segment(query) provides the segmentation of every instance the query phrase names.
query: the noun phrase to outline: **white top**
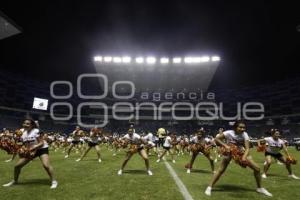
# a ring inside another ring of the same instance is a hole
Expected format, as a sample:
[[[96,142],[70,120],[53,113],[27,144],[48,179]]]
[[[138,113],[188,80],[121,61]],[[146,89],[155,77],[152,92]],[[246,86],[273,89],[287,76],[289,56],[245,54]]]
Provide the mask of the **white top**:
[[[275,153],[275,154],[280,152],[280,151],[283,147],[284,141],[282,139],[278,139],[277,141],[272,138],[274,137],[267,137],[263,139],[266,141],[267,146],[266,151],[270,153]]]
[[[224,135],[227,142],[227,143],[231,143],[239,146],[243,146],[245,141],[248,140],[248,141],[250,140],[248,135],[247,132],[243,132],[242,134],[236,134],[234,130],[226,130],[228,131],[224,131],[223,134]]]
[[[90,131],[90,135],[89,140],[94,143],[99,143],[97,142],[101,141],[101,138],[96,134],[92,131]]]
[[[72,133],[72,134],[74,141],[80,141],[81,137],[80,139],[80,134],[81,130],[77,131],[75,129]]]
[[[189,138],[187,137],[185,137],[184,140],[187,144],[189,142]]]
[[[65,141],[65,138],[62,136],[60,136],[58,140],[61,141]]]
[[[144,140],[154,142],[155,140],[155,139],[152,133],[148,133],[147,135],[143,137]]]
[[[132,143],[139,141],[141,139],[140,135],[136,134],[138,133],[133,133],[131,137],[129,134],[127,134],[121,138],[126,139],[128,139],[131,143],[134,142]]]
[[[212,140],[210,138],[206,137],[205,139],[204,137],[205,142],[207,143],[211,143]]]
[[[168,135],[165,139],[163,146],[166,147],[171,147],[172,146],[171,143],[171,137],[169,136]]]
[[[191,142],[196,143],[198,143],[199,142],[198,137],[199,136],[195,136],[191,138]]]
[[[39,131],[40,133],[39,129],[33,128],[35,129],[32,129],[29,133],[27,130],[23,129],[21,129],[22,133],[23,133],[21,137],[23,142],[27,143],[31,146],[38,144],[38,139],[40,136]],[[48,145],[46,141],[44,141],[44,143],[42,147],[40,148],[48,148]]]
[[[55,140],[55,136],[51,135],[50,136],[49,134],[48,139],[53,142]]]

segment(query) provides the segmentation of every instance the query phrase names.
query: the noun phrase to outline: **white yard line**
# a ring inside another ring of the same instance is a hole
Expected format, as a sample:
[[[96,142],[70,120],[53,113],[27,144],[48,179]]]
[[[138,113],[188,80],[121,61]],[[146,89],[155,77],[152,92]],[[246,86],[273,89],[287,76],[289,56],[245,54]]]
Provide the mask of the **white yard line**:
[[[172,167],[168,162],[164,161],[165,165],[175,182],[184,198],[184,200],[193,200],[193,198],[192,197],[183,183],[177,175],[173,168]]]

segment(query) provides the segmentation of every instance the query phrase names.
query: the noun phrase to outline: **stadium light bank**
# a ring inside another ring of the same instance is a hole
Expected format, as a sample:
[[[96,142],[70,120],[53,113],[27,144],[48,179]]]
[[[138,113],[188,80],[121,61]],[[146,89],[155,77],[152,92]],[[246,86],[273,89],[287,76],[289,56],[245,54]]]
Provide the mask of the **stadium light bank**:
[[[195,56],[177,57],[173,57],[171,58],[167,57],[163,57],[157,58],[153,56],[144,56],[133,57],[135,58],[128,56],[108,56],[110,55],[100,56],[100,55],[94,57],[94,62],[98,63],[109,64],[135,64],[139,65],[144,64],[148,64],[152,65],[157,64],[163,65],[170,64],[178,65],[179,64],[185,64],[190,65],[204,63],[213,62],[217,62],[222,61],[220,57],[215,55],[213,56]]]

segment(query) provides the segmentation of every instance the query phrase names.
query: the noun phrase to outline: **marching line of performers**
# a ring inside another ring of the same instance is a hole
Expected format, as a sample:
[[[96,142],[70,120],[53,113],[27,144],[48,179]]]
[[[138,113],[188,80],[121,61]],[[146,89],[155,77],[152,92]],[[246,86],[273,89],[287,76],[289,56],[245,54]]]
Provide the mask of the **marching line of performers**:
[[[84,159],[88,152],[94,147],[97,155],[97,160],[100,164],[102,161],[99,144],[105,144],[107,149],[113,152],[113,156],[122,149],[125,149],[126,155],[117,174],[122,175],[125,167],[134,154],[138,153],[145,163],[146,171],[149,176],[154,175],[150,168],[149,157],[151,149],[158,156],[157,163],[164,159],[166,154],[169,154],[173,163],[176,163],[175,158],[186,153],[191,155],[190,161],[185,165],[186,171],[189,175],[192,171],[194,162],[198,155],[202,155],[206,157],[211,167],[212,174],[212,178],[208,186],[205,191],[206,195],[211,196],[213,186],[214,186],[226,170],[232,160],[243,168],[249,167],[253,172],[257,187],[256,192],[269,196],[273,195],[261,186],[261,178],[267,178],[267,174],[272,162],[271,158],[276,159],[286,166],[289,178],[298,179],[300,178],[293,174],[291,165],[296,164],[296,160],[292,157],[288,151],[285,141],[281,139],[280,131],[276,129],[271,129],[271,136],[262,138],[257,141],[257,151],[264,152],[265,156],[264,168],[262,174],[259,167],[250,154],[250,139],[246,131],[246,124],[242,121],[236,121],[231,130],[219,129],[215,138],[211,137],[205,137],[205,131],[203,128],[199,129],[191,136],[184,135],[179,137],[173,132],[168,132],[163,128],[159,128],[156,134],[149,132],[140,135],[136,133],[133,126],[130,127],[125,135],[113,134],[106,134],[103,129],[95,127],[88,133],[77,126],[73,132],[68,136],[63,136],[59,134],[48,134],[39,130],[39,126],[37,122],[31,119],[25,119],[21,128],[12,133],[7,130],[0,134],[0,148],[13,156],[5,162],[10,162],[19,154],[19,159],[15,165],[13,180],[2,186],[7,187],[17,184],[22,168],[35,158],[39,157],[44,168],[49,176],[51,183],[50,189],[54,189],[59,185],[54,177],[53,168],[50,164],[49,157],[49,146],[56,151],[61,148],[65,154],[64,158],[68,159],[73,149],[82,155],[76,160],[78,162]],[[221,159],[219,168],[215,171],[215,163],[219,159]],[[283,149],[285,156],[280,153]]]

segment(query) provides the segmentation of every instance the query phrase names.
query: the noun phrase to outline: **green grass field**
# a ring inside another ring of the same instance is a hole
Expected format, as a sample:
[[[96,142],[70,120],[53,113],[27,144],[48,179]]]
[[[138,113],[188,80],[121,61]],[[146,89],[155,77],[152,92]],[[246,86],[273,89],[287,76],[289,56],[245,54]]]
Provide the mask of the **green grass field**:
[[[96,154],[93,149],[82,162],[74,162],[80,155],[73,152],[69,158],[65,159],[61,151],[56,152],[50,151],[51,160],[59,185],[56,190],[49,190],[50,184],[47,175],[41,165],[39,159],[36,159],[24,168],[20,177],[19,184],[8,188],[0,187],[0,199],[6,200],[11,199],[33,200],[38,199],[48,200],[53,199],[68,199],[72,200],[87,199],[135,200],[162,199],[179,200],[183,198],[173,179],[169,173],[163,162],[156,163],[156,156],[150,156],[151,169],[155,175],[149,177],[146,173],[143,160],[137,154],[130,160],[126,169],[122,176],[118,176],[117,172],[124,158],[125,153],[123,151],[119,152],[117,156],[113,157],[112,152],[103,147],[102,153],[103,163],[97,163]],[[194,200],[209,199],[215,200],[243,199],[264,199],[271,198],[262,195],[255,192],[255,181],[251,170],[242,168],[232,162],[227,170],[214,189],[211,197],[204,196],[204,191],[212,175],[210,171],[209,162],[201,155],[195,160],[194,169],[191,174],[187,174],[184,166],[190,158],[188,155],[177,157],[175,164],[169,162],[192,196]],[[280,200],[285,199],[300,199],[300,180],[294,180],[287,177],[287,172],[284,166],[274,163],[270,169],[268,179],[263,180],[263,186],[269,190],[273,195],[272,199]],[[12,179],[13,166],[16,160],[7,164],[3,161],[11,157],[1,150],[0,155],[0,185],[6,183]],[[256,162],[262,167],[264,158],[262,153],[257,153],[253,149],[252,154]],[[291,148],[290,151],[298,161],[300,159],[300,153]],[[294,173],[300,176],[300,164],[293,166]]]

